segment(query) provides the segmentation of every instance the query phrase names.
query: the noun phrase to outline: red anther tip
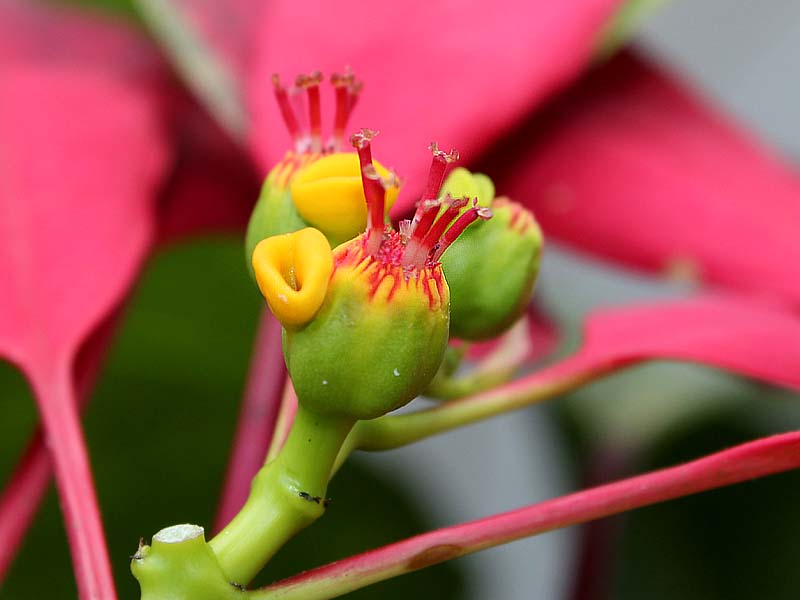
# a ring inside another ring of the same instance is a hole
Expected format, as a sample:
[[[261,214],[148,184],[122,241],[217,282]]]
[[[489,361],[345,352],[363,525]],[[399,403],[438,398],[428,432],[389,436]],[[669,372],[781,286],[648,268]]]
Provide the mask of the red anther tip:
[[[449,164],[455,162],[459,160],[459,152],[455,149],[451,149],[449,153],[443,152],[445,151],[439,149],[437,142],[433,141],[435,142],[431,142],[428,148],[432,153],[435,158],[440,158],[445,162]]]
[[[483,220],[490,220],[493,216],[493,212],[490,208],[486,207],[479,207],[475,209],[478,217]]]
[[[356,83],[354,75],[349,71],[344,74],[338,73],[334,73],[331,75],[330,82],[334,87],[350,87]]]
[[[407,243],[413,233],[412,223],[410,219],[406,219],[399,222],[399,232],[404,243]]]
[[[454,198],[450,197],[449,193],[447,193],[443,202],[445,204],[450,208],[459,209],[465,207],[470,201],[469,197]]]
[[[379,130],[373,130],[366,128],[362,128],[360,131],[351,135],[350,140],[352,146],[358,149],[363,148],[373,139],[379,134]]]
[[[323,74],[319,71],[315,71],[310,74],[302,74],[297,76],[295,83],[296,86],[302,88],[306,88],[318,85],[323,81]]]

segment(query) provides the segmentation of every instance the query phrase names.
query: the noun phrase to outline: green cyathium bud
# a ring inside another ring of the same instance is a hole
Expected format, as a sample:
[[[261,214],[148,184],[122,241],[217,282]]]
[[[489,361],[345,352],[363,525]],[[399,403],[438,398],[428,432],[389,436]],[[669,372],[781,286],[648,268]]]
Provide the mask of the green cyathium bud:
[[[337,247],[333,252],[333,267],[322,302],[295,319],[284,316],[284,351],[287,367],[300,403],[315,413],[355,419],[373,419],[405,404],[425,390],[441,364],[449,336],[449,291],[440,263],[441,256],[471,222],[491,217],[491,211],[465,199],[436,199],[446,165],[456,157],[455,152],[445,153],[432,144],[433,159],[428,186],[413,220],[402,222],[398,233],[384,223],[386,200],[393,187],[393,179],[383,177],[372,162],[370,142],[375,132],[364,130],[351,139],[358,152],[368,222],[364,234]],[[310,251],[310,245],[263,241],[255,259],[259,282],[272,308],[282,296],[293,312],[294,297],[280,281],[281,277],[301,294],[307,283],[294,276],[304,271],[291,265],[314,265],[322,263],[297,254]],[[316,298],[322,279],[309,278]],[[283,248],[293,248],[291,257],[282,258]],[[322,255],[322,247],[312,251]]]
[[[455,169],[444,183],[443,191],[452,194],[476,193],[480,203],[486,205],[488,197],[494,217],[489,221],[475,224],[453,243],[452,249],[442,257],[442,266],[451,291],[451,335],[461,339],[475,341],[489,339],[503,333],[520,317],[530,299],[538,272],[542,245],[542,233],[532,214],[522,206],[505,198],[494,199],[494,187],[485,175],[469,173],[466,169]]]
[[[430,265],[417,269],[405,269],[401,262],[399,235],[395,233],[384,242],[383,252],[371,257],[366,250],[367,241],[364,235],[334,250],[334,268],[324,302],[313,320],[303,327],[284,329],[284,350],[288,369],[300,401],[310,409],[323,414],[345,415],[358,419],[375,418],[409,402],[425,389],[439,368],[447,344],[449,292],[439,265]]]
[[[282,85],[278,76],[272,76],[276,100],[288,132],[295,145],[270,172],[266,180],[248,226],[245,246],[246,260],[250,274],[254,275],[251,263],[252,254],[259,241],[269,237],[293,232],[306,227],[314,227],[323,233],[332,247],[352,239],[364,231],[367,218],[365,198],[361,183],[361,166],[357,153],[344,151],[345,132],[351,111],[356,101],[362,85],[349,70],[345,74],[334,73],[329,80],[334,89],[335,103],[333,130],[328,142],[323,142],[321,129],[322,123],[319,90],[323,78],[321,73],[300,74],[295,81],[296,92],[302,90],[306,93],[310,112],[307,119],[300,118],[290,100],[290,92]],[[387,214],[395,201],[399,191],[399,180],[385,167],[377,162],[373,162],[375,173],[391,184],[386,187],[384,209]]]

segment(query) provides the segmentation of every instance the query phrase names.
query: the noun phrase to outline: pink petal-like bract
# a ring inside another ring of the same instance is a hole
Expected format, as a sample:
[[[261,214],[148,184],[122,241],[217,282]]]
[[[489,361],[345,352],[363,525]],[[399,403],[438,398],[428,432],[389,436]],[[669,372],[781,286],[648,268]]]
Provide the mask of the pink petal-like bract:
[[[123,20],[111,18],[108,14],[93,14],[69,9],[65,7],[26,0],[0,0],[0,63],[30,60],[53,66],[96,70],[108,77],[122,79],[135,84],[161,84],[166,71],[161,64],[156,50],[143,36]]]
[[[584,358],[612,367],[634,360],[651,359],[670,359],[694,362],[720,368],[789,388],[800,389],[800,315],[776,305],[766,305],[738,298],[712,295],[689,300],[629,306],[599,311],[590,317],[586,326],[586,336],[582,352]]]
[[[0,219],[0,279],[4,287],[0,299],[0,354],[21,368],[30,382],[40,410],[54,465],[81,598],[114,598],[114,589],[76,405],[75,358],[82,343],[120,301],[133,280],[152,240],[154,225],[153,199],[167,160],[160,123],[152,101],[128,80],[112,77],[92,66],[82,69],[52,61],[48,64],[21,58],[14,64],[4,64],[0,74]]]
[[[423,186],[431,157],[424,149],[433,139],[445,148],[456,147],[466,160],[474,159],[482,149],[544,98],[573,78],[583,67],[595,47],[599,30],[620,3],[616,0],[577,0],[567,3],[538,0],[502,0],[489,4],[477,1],[453,3],[418,0],[401,3],[370,3],[352,0],[310,6],[290,0],[270,2],[263,12],[247,92],[252,118],[251,141],[261,165],[272,166],[291,145],[273,96],[272,73],[277,73],[290,82],[296,74],[320,69],[326,76],[349,67],[365,85],[350,122],[353,132],[362,126],[381,129],[380,148],[376,158],[416,185]],[[396,203],[394,213],[406,212],[417,199],[421,189],[407,189]],[[333,100],[323,98],[323,110],[332,111]],[[322,122],[331,123],[333,116],[329,111]]]
[[[522,128],[503,148],[511,154],[490,156],[486,168],[498,176],[497,188],[533,208],[547,235],[584,250],[640,268],[699,278],[703,281],[785,298],[796,304],[800,299],[800,178],[735,125],[709,109],[670,79],[627,53],[601,67]]]

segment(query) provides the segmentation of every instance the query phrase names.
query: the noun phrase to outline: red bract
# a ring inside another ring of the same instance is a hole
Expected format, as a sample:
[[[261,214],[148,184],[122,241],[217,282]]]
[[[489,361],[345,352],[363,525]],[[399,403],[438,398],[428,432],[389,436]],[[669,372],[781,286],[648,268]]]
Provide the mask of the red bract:
[[[4,141],[0,162],[3,183],[0,192],[0,279],[6,283],[0,302],[0,354],[20,367],[29,379],[40,411],[54,464],[81,596],[112,598],[114,593],[90,472],[78,419],[73,368],[80,346],[128,290],[150,244],[154,226],[154,196],[167,156],[150,100],[124,85],[89,69],[84,72],[53,66],[19,64],[5,67],[0,75],[0,136]]]
[[[797,239],[797,225],[800,221],[800,179],[731,122],[713,113],[671,79],[630,55],[621,55],[598,69],[573,90],[523,127],[510,145],[516,160],[492,160],[491,172],[502,172],[497,187],[531,205],[547,234],[581,249],[640,268],[688,274],[704,281],[759,293],[778,295],[797,303],[800,298],[800,246]]]
[[[367,6],[357,0],[318,5],[312,13],[307,5],[291,1],[270,3],[259,22],[256,53],[247,83],[252,119],[250,137],[260,164],[272,166],[289,146],[272,93],[271,75],[276,72],[285,76],[320,69],[329,75],[349,65],[366,84],[351,122],[354,128],[371,123],[380,123],[384,159],[409,181],[424,182],[428,164],[409,150],[426,146],[433,138],[458,148],[464,157],[473,157],[541,100],[574,77],[590,57],[601,28],[620,1],[616,0],[580,0],[569,4],[507,0],[492,4],[490,17],[484,2],[433,3],[422,0],[397,5],[379,3]],[[411,189],[400,199],[394,210],[396,215],[409,210],[421,190]]]
[[[82,345],[123,296],[153,241],[157,213],[162,238],[242,224],[256,192],[252,162],[269,168],[289,145],[272,100],[271,75],[324,68],[329,74],[350,64],[368,84],[353,121],[381,126],[388,162],[413,181],[421,181],[426,162],[404,152],[436,139],[459,147],[469,162],[577,75],[592,53],[599,30],[619,1],[583,0],[574,4],[508,1],[487,7],[477,2],[455,9],[423,2],[391,7],[349,1],[310,11],[297,2],[177,2],[237,76],[254,114],[249,134],[255,158],[251,163],[172,83],[151,47],[124,28],[60,12],[55,17],[26,3],[0,0],[0,231],[0,279],[7,283],[0,300],[0,353],[20,366],[30,379],[51,440],[82,596],[114,597],[75,406],[76,357]],[[705,281],[797,299],[800,292],[793,224],[800,222],[797,179],[744,135],[677,87],[675,83],[628,56],[601,67],[509,140],[502,140],[488,169],[502,191],[534,205],[548,235],[634,266],[662,271],[690,267]],[[621,309],[592,316],[583,349],[564,362],[501,389],[441,407],[477,415],[502,394],[524,394],[532,386],[598,375],[632,362],[663,357],[701,362],[798,389],[798,320],[793,314],[740,300],[709,298],[669,305]],[[178,156],[169,183],[161,189],[168,161],[162,124],[167,126]],[[32,483],[31,505],[47,472],[38,459],[28,461]],[[502,537],[502,516],[469,530]],[[757,445],[755,457],[785,450],[788,440]],[[407,211],[418,190],[410,190],[398,208]],[[696,464],[713,476],[720,461]],[[719,483],[767,472],[750,469]],[[262,427],[243,428],[263,436]]]

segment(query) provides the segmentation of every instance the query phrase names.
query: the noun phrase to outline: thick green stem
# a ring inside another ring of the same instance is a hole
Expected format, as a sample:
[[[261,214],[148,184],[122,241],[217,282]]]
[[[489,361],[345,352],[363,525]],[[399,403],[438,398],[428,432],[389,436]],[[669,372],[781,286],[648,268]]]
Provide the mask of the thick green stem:
[[[250,496],[239,514],[209,543],[225,574],[230,580],[243,585],[247,584],[279,549],[292,537],[323,514],[325,507],[325,496],[334,461],[347,435],[354,425],[353,419],[318,415],[299,406],[293,426],[285,445],[276,459],[262,467],[253,481]]]

